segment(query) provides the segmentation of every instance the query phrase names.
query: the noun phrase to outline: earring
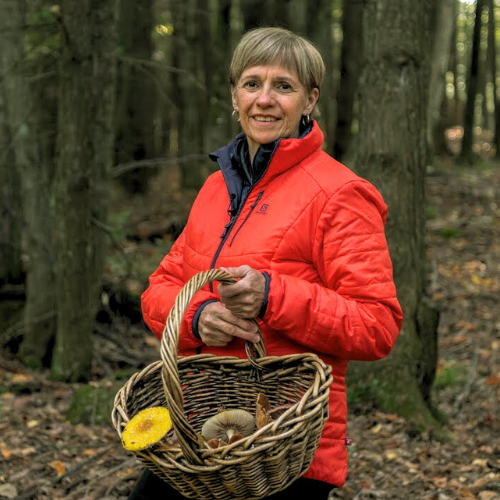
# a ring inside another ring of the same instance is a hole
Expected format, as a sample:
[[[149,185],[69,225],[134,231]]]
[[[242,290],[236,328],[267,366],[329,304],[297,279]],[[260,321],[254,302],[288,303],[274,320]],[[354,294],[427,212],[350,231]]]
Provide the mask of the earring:
[[[310,121],[310,115],[302,115],[302,123],[304,126],[308,124]]]
[[[240,120],[238,111],[235,108],[232,113],[232,117],[235,118],[233,117],[237,117],[237,121],[239,122]]]

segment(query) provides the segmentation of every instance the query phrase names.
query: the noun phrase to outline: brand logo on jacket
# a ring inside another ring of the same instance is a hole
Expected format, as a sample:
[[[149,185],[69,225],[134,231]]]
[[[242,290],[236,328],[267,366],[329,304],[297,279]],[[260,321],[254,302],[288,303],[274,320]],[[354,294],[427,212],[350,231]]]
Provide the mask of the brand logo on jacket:
[[[259,214],[267,214],[268,204],[264,204],[263,203],[257,212]]]

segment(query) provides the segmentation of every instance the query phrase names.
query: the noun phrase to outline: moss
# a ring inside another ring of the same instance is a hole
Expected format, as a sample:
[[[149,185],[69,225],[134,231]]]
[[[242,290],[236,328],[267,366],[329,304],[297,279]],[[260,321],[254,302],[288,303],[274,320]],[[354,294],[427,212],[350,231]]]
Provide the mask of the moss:
[[[108,387],[97,387],[90,385],[84,385],[77,389],[74,394],[68,411],[67,418],[72,424],[97,425],[108,425],[110,422],[110,417],[113,407],[114,399],[116,394],[123,384],[122,382],[117,382]]]

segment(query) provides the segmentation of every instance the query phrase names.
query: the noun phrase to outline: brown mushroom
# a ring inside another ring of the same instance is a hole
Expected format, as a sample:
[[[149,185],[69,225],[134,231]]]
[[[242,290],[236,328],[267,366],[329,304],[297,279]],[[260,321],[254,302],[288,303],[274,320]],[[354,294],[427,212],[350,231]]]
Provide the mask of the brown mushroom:
[[[233,435],[239,434],[243,437],[249,436],[255,430],[255,419],[250,413],[244,410],[236,409],[223,411],[209,418],[203,425],[201,433],[206,441],[213,439],[221,440],[227,443]]]

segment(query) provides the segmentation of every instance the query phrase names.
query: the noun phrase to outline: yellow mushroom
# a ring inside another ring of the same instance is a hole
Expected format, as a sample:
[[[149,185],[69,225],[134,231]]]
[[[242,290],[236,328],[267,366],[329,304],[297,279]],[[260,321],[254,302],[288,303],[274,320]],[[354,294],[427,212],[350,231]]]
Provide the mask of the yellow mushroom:
[[[169,410],[163,407],[152,407],[141,411],[137,414],[128,422],[123,431],[121,438],[123,447],[127,450],[132,451],[137,451],[145,449],[160,441],[168,432],[172,426]]]

